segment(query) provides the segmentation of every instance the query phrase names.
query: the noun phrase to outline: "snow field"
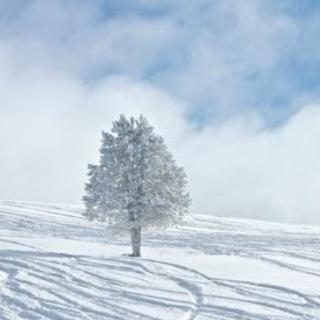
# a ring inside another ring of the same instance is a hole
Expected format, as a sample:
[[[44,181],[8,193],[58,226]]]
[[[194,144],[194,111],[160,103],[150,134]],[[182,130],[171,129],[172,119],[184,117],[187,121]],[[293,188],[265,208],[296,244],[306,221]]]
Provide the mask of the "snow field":
[[[238,219],[229,219],[195,215],[188,225],[181,228],[164,232],[151,231],[143,235],[142,258],[135,259],[121,255],[130,251],[128,236],[115,235],[109,228],[101,224],[87,222],[81,215],[82,208],[76,206],[0,201],[0,320],[35,319],[68,320],[131,319],[154,320],[255,319],[288,320],[293,319],[320,320],[320,227],[288,225]]]

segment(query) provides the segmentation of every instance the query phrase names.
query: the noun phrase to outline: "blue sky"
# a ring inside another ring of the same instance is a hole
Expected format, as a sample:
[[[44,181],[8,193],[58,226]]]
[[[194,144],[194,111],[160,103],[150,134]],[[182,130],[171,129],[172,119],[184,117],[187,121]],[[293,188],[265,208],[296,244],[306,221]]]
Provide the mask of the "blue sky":
[[[18,43],[26,56],[17,58],[31,62],[36,54],[36,64],[66,71],[84,81],[93,82],[111,75],[128,75],[134,79],[146,81],[185,101],[189,106],[188,113],[191,121],[199,119],[206,123],[228,116],[232,113],[245,112],[252,110],[258,113],[271,125],[283,121],[296,110],[295,100],[312,98],[319,94],[318,74],[319,70],[319,38],[320,34],[319,21],[320,6],[318,1],[187,1],[96,1],[85,1],[1,1],[1,36],[10,44]]]
[[[277,220],[313,222],[318,208],[316,198],[320,183],[315,176],[318,168],[313,159],[318,159],[318,130],[320,51],[320,1],[296,0],[275,1],[271,0],[175,0],[130,0],[0,1],[0,147],[6,151],[0,157],[3,164],[0,174],[7,182],[0,187],[1,197],[55,202],[80,202],[87,162],[95,161],[99,140],[99,132],[107,127],[119,113],[134,114],[144,113],[163,135],[181,163],[186,166],[194,199],[193,210],[206,213],[254,217]],[[303,193],[307,185],[312,189],[297,202],[294,198]],[[247,181],[243,191],[239,192],[242,180]],[[301,214],[301,209],[307,201],[306,213]],[[198,150],[202,150],[201,161],[196,156]],[[301,171],[301,167],[309,167],[307,174]],[[289,188],[295,180],[296,189]]]

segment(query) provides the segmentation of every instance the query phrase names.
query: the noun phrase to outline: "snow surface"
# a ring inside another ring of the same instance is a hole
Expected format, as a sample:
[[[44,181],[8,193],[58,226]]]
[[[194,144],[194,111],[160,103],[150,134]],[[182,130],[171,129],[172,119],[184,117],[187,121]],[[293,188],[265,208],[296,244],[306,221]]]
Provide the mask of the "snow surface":
[[[287,225],[240,219],[228,219],[197,215],[183,228],[162,232],[149,232],[143,235],[142,258],[130,258],[121,255],[130,252],[128,236],[117,235],[104,225],[87,222],[81,215],[82,208],[75,206],[20,202],[0,201],[0,319],[52,319],[56,320],[145,319],[185,320],[224,319],[320,319],[320,227]]]

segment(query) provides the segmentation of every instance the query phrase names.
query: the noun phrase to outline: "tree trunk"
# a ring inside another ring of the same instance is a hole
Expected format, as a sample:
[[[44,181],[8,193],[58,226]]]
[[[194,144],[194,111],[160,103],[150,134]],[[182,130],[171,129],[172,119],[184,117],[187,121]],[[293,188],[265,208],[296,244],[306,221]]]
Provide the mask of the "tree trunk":
[[[132,255],[130,256],[136,257],[140,257],[141,255],[141,227],[135,227],[131,228],[131,237],[132,251]]]

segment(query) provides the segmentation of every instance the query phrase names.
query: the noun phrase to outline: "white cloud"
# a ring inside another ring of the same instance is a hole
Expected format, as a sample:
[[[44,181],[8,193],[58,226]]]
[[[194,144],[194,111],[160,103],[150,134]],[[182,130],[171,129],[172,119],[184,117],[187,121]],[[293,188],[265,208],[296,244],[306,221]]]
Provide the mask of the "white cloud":
[[[166,136],[170,142],[179,140],[183,131],[187,126],[182,116],[183,108],[178,102],[165,93],[147,84],[132,81],[125,77],[111,77],[92,86],[85,86],[75,79],[51,73],[27,73],[22,77],[12,78],[6,87],[0,87],[1,104],[0,135],[1,162],[0,175],[5,183],[0,184],[0,193],[2,198],[18,198],[47,201],[78,202],[81,197],[88,162],[97,161],[101,130],[107,130],[120,113],[137,116],[141,113],[145,114],[161,133]]]
[[[318,197],[320,188],[320,178],[317,174],[320,170],[320,150],[318,146],[320,137],[320,110],[318,106],[306,106],[281,127],[276,129],[260,130],[255,120],[251,123],[247,121],[226,123],[218,128],[209,128],[195,135],[188,141],[183,158],[187,160],[187,165],[193,189],[195,211],[223,215],[240,216],[294,222],[320,222]]]
[[[109,128],[113,120],[121,113],[132,115],[145,114],[155,126],[157,131],[163,134],[180,163],[186,167],[190,180],[190,186],[194,201],[193,210],[202,213],[260,218],[288,221],[315,222],[320,223],[320,219],[317,211],[319,207],[317,197],[320,186],[320,177],[316,174],[320,169],[320,150],[317,145],[320,138],[320,110],[317,106],[305,107],[280,128],[274,129],[262,129],[262,124],[255,116],[231,120],[216,126],[207,127],[201,130],[193,128],[186,120],[183,114],[185,106],[179,101],[171,97],[166,93],[146,83],[136,82],[124,77],[111,77],[90,87],[79,84],[76,80],[47,74],[25,76],[14,84],[11,91],[1,92],[1,96],[6,96],[7,102],[11,104],[7,109],[1,108],[0,173],[3,182],[0,186],[1,197],[48,201],[77,202],[81,198],[87,163],[96,161],[100,141],[100,130]]]

